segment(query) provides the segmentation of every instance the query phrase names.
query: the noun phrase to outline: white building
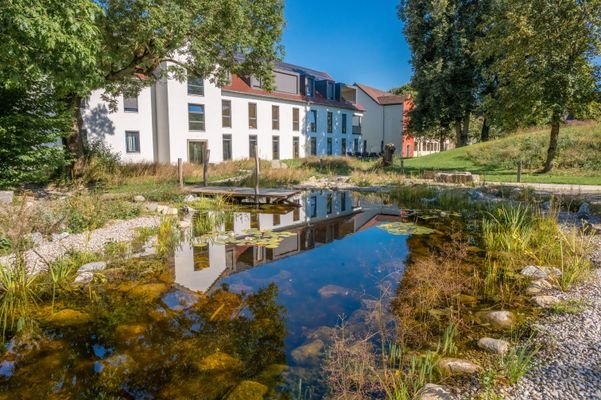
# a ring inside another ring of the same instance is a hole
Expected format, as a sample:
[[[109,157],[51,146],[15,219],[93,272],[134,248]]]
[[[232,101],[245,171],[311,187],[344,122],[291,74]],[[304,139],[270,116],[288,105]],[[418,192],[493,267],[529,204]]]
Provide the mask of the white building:
[[[274,70],[275,90],[269,93],[263,89],[259,80],[252,76],[246,77],[232,76],[229,85],[219,87],[205,79],[190,78],[185,82],[169,79],[164,79],[143,90],[136,98],[120,98],[116,112],[110,114],[108,106],[102,99],[102,92],[94,92],[81,110],[89,141],[102,140],[126,162],[149,162],[174,163],[181,157],[185,162],[200,163],[209,150],[209,161],[213,163],[226,160],[252,158],[255,144],[262,159],[289,159],[315,155],[338,155],[358,151],[362,144],[360,122],[364,111],[356,100],[356,89],[336,82],[326,73],[294,65],[281,63]]]

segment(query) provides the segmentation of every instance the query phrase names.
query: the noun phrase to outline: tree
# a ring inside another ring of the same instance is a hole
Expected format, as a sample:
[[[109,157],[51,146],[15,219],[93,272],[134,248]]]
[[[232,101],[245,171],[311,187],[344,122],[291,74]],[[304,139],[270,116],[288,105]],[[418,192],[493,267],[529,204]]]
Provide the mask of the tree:
[[[578,114],[598,103],[594,102],[599,83],[599,68],[594,66],[593,59],[600,52],[601,24],[601,0],[560,0],[551,2],[544,0],[497,0],[488,23],[489,30],[478,46],[483,55],[494,60],[487,68],[487,75],[498,80],[498,87],[490,105],[495,121],[508,130],[542,121],[551,125],[548,149],[543,172],[551,171],[557,150],[558,137],[563,118],[569,114]]]
[[[254,74],[262,80],[267,88],[271,88],[273,64],[282,52],[278,42],[281,36],[283,21],[283,7],[280,0],[98,0],[75,0],[66,3],[58,0],[2,0],[0,15],[0,41],[0,50],[6,50],[0,61],[8,63],[8,68],[0,64],[0,78],[8,74],[14,82],[31,68],[39,75],[50,81],[71,112],[72,128],[67,140],[67,148],[83,161],[82,122],[80,108],[82,99],[95,89],[105,89],[109,95],[136,94],[144,87],[166,76],[182,79],[189,74],[210,78],[219,83],[226,82],[229,73]]]
[[[34,87],[9,89],[0,87],[0,148],[0,187],[11,186],[25,181],[30,182],[38,182],[46,179],[64,163],[63,152],[58,142],[69,130],[69,115],[62,103],[56,100],[55,93],[46,85],[39,83]]]
[[[411,83],[408,83],[404,85],[396,88],[391,89],[390,92],[396,95],[407,95],[413,97],[417,94]]]
[[[480,81],[479,65],[473,47],[474,40],[481,35],[481,21],[488,11],[488,1],[466,0],[434,1],[403,0],[399,8],[399,16],[405,23],[405,35],[411,47],[414,75],[411,84],[417,93],[414,98],[415,106],[411,113],[411,129],[418,134],[434,130],[441,134],[448,135],[451,128],[455,127],[457,146],[466,146],[468,139],[470,116],[478,108]]]

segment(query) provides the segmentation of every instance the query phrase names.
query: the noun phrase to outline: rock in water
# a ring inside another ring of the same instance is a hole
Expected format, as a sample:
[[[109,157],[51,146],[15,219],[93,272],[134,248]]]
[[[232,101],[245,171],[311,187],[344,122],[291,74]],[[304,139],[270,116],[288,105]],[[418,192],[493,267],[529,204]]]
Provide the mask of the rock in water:
[[[352,292],[348,289],[337,285],[327,285],[322,287],[318,290],[318,291],[321,297],[325,298],[329,298],[337,295],[340,296],[346,296],[350,294]]]
[[[509,351],[510,343],[504,340],[484,337],[486,338],[481,338],[478,342],[479,347],[490,352],[502,355],[506,354]]]
[[[469,361],[461,359],[453,358],[441,358],[436,364],[437,367],[443,374],[453,376],[458,376],[471,375],[476,373],[480,370],[479,366]]]
[[[416,396],[416,400],[451,400],[452,398],[451,394],[444,386],[428,383],[418,392]]]
[[[205,372],[209,371],[213,372],[218,371],[229,371],[238,370],[242,369],[243,365],[241,361],[237,359],[226,353],[220,352],[216,352],[204,358],[198,362],[197,366],[200,371]]]
[[[482,311],[475,314],[481,324],[490,324],[493,329],[497,329],[501,330],[510,329],[514,326],[516,320],[514,314],[509,311],[502,310],[498,311]]]
[[[301,346],[292,351],[291,356],[295,363],[302,365],[317,365],[323,349],[325,345],[322,340],[317,339],[307,344]]]
[[[577,217],[581,219],[589,219],[591,215],[591,212],[589,204],[585,202],[583,202],[579,208],[577,212]]]
[[[86,324],[92,319],[90,315],[84,312],[72,309],[64,309],[60,311],[49,316],[46,320],[50,324],[61,327],[68,327]]]
[[[532,298],[532,301],[540,307],[544,308],[548,308],[561,302],[561,300],[556,297],[552,296],[544,295],[540,295],[542,296],[536,296]]]
[[[268,387],[264,385],[257,382],[248,380],[244,380],[237,385],[227,398],[227,400],[262,400],[268,391]]]

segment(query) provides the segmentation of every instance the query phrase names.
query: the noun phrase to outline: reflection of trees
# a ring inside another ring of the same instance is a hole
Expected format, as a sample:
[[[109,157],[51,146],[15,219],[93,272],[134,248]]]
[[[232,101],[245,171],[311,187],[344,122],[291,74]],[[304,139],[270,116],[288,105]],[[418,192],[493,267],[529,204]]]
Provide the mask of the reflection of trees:
[[[71,398],[162,398],[223,399],[241,380],[255,380],[272,388],[278,383],[280,373],[265,374],[275,364],[285,364],[284,341],[286,334],[283,308],[276,303],[277,289],[274,284],[256,293],[244,296],[223,290],[217,291],[208,297],[193,295],[197,303],[186,309],[177,311],[169,309],[160,300],[153,302],[134,301],[115,292],[107,292],[100,302],[102,308],[97,311],[98,318],[91,324],[79,327],[63,328],[60,332],[46,333],[56,335],[61,345],[46,349],[46,341],[40,342],[40,350],[25,354],[14,376],[0,386],[0,400],[4,392],[12,398],[44,398],[51,392]],[[102,345],[107,350],[105,355],[99,357],[94,346]]]

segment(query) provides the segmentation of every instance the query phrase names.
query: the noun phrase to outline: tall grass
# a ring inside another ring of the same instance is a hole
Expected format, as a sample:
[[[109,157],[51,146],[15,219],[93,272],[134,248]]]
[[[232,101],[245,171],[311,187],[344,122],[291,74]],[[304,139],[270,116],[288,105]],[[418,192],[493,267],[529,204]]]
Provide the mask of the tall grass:
[[[18,254],[15,260],[11,265],[0,265],[0,326],[3,338],[6,338],[7,333],[14,332],[22,332],[31,325],[32,321],[31,314],[37,303],[36,285],[38,281],[37,275],[29,274],[26,267],[24,259]]]
[[[539,347],[530,344],[526,344],[519,347],[513,347],[504,357],[502,361],[503,368],[505,375],[510,383],[511,385],[515,384],[525,375],[531,370],[534,356],[538,353]]]

